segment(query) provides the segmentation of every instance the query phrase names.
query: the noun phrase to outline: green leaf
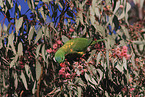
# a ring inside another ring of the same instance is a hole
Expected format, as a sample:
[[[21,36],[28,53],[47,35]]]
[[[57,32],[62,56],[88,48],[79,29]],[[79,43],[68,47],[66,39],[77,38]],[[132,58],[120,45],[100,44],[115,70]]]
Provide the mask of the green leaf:
[[[140,0],[139,4],[140,2],[139,6],[140,4],[140,9],[143,8],[145,0],[144,2],[144,0]]]
[[[6,32],[7,32],[7,28],[8,29],[6,25],[4,23],[3,25],[3,31]]]
[[[94,78],[90,78],[92,77],[90,76],[86,73],[85,72],[85,77],[87,81],[95,85],[98,85],[96,81],[95,82]],[[92,85],[92,87],[93,87],[93,86]]]
[[[98,32],[100,32],[100,35],[101,33],[104,38],[105,36],[105,30],[103,26],[97,25],[95,27]]]
[[[89,65],[91,66],[87,66],[89,67],[91,71],[89,72],[92,72],[95,76],[96,74],[96,69],[93,65]]]
[[[41,0],[44,2],[49,3],[50,0]]]
[[[42,56],[45,62],[45,43],[42,47],[41,52],[42,52]]]
[[[91,15],[96,15],[100,20],[100,12],[96,2],[98,0],[93,0],[92,3],[92,9],[90,11],[93,11],[91,13],[93,14]]]
[[[145,44],[145,41],[131,41],[135,44],[136,44],[140,45]]]
[[[126,14],[131,8],[131,5],[127,2],[126,8],[127,6],[126,10]]]
[[[11,45],[13,44],[14,36],[12,32],[8,37],[8,44]]]
[[[18,6],[19,10],[20,12],[21,10],[21,5]]]
[[[36,90],[36,82],[35,80],[32,90],[32,94],[35,94]]]
[[[41,45],[42,44],[39,44],[36,49],[36,59],[40,53],[39,53]]]
[[[77,16],[78,14],[78,18],[77,18],[84,26],[83,16],[82,11],[78,11]]]
[[[121,27],[123,31],[127,37],[129,40],[130,38],[130,36],[128,30],[125,26],[121,26]]]
[[[82,90],[81,87],[77,87],[78,91],[78,96],[76,97],[81,97],[81,96],[82,92],[81,94]]]
[[[33,39],[34,30],[35,32],[35,27],[33,26],[32,25],[29,31],[28,39],[29,41],[29,45],[31,42],[32,37]]]
[[[135,54],[133,53],[131,58],[131,62],[133,66],[133,68],[137,69],[137,67],[135,63]]]
[[[7,28],[7,32],[9,32],[10,26],[11,28],[12,23],[9,23]]]
[[[87,63],[90,62],[90,61],[96,52],[96,50],[93,50],[89,53],[91,54],[87,61]]]
[[[10,63],[10,68],[11,68],[15,65],[15,61],[13,59]]]
[[[3,72],[3,76],[1,77],[3,77],[2,82],[3,80],[3,86],[4,88],[8,88],[9,86],[10,85],[6,85],[5,76]]]
[[[115,14],[119,8],[120,6],[120,1],[117,1],[115,9],[113,13]]]
[[[18,54],[19,56],[23,55],[23,46],[21,42],[19,42],[18,47]]]
[[[28,77],[30,78],[30,71],[29,73],[30,68],[26,63],[25,65],[25,70]]]
[[[62,41],[65,43],[69,40],[66,36],[62,35]]]
[[[137,0],[133,0],[134,4],[137,4]]]
[[[94,78],[91,78],[91,80],[88,80],[95,85],[98,85]]]
[[[99,52],[96,59],[97,62],[96,65],[97,66],[101,58],[101,52]]]
[[[125,69],[126,71],[127,69],[127,61],[125,57],[123,57],[123,66]]]
[[[2,0],[0,0],[0,5],[3,9],[4,3],[4,1]]]
[[[129,80],[131,77],[128,70],[127,69],[127,74],[125,75],[127,79],[128,84],[129,82]]]
[[[118,20],[122,20],[120,19],[124,18],[125,14],[124,9],[122,13],[118,18]]]
[[[1,34],[2,32],[2,26],[0,22],[0,35],[3,35]]]
[[[37,41],[42,37],[42,28],[40,28],[37,34],[34,44],[38,42]]]
[[[35,5],[38,5],[39,4],[39,0],[35,0]],[[50,0],[46,0],[48,1]],[[44,0],[42,0],[42,1],[43,1]]]
[[[0,49],[3,47],[2,40],[0,37]]]
[[[105,97],[109,97],[109,95],[107,91],[105,91]]]
[[[85,78],[88,82],[90,80],[90,76],[86,73],[85,74]]]
[[[110,51],[106,50],[106,54],[107,62],[107,68],[109,71],[109,77],[113,78],[112,77],[112,75],[110,65],[109,56],[109,52]]]
[[[129,25],[128,20],[128,13],[131,8],[131,6],[127,1],[126,5],[127,3],[126,8],[125,20],[127,24],[128,25]]]
[[[44,14],[44,10],[42,6],[40,9],[39,7],[39,10],[44,20],[46,20],[46,14]]]
[[[50,37],[49,32],[48,26],[46,25],[47,26],[42,26],[45,37],[46,36],[49,38]]]
[[[18,32],[20,28],[22,25],[23,21],[23,17],[21,17],[21,19],[20,17],[18,21],[16,18],[16,32],[18,35]]]
[[[18,55],[17,53],[14,58],[14,61],[17,62],[19,56]]]
[[[27,82],[24,74],[22,70],[21,73],[20,78],[21,78],[23,83],[26,90],[28,90]]]
[[[27,0],[27,3],[31,11],[33,9],[31,4],[31,0]]]
[[[13,6],[13,1],[12,0],[8,0],[8,1],[11,9]]]
[[[116,67],[122,74],[123,72],[123,65],[121,65],[117,64]]]
[[[98,85],[99,84],[103,77],[103,72],[99,69],[97,69],[98,73],[99,73],[100,77],[98,81]]]
[[[17,89],[18,83],[18,77],[16,71],[14,74],[14,83],[15,89]]]
[[[37,82],[39,80],[41,73],[41,65],[37,59],[36,62],[36,76]]]
[[[18,59],[18,54],[16,54],[14,58],[13,56],[13,59],[10,63],[10,68],[14,67]]]

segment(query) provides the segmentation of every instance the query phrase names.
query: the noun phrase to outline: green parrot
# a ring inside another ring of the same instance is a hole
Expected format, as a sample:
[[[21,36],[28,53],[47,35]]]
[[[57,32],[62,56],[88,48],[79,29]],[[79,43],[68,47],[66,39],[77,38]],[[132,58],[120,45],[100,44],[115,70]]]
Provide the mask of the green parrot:
[[[104,39],[99,40],[95,41],[91,40],[93,39],[81,38],[75,38],[73,39],[72,39],[68,41],[60,48],[59,48],[55,54],[55,58],[54,56],[56,62],[61,63],[65,60],[65,56],[68,54],[73,53],[77,53],[83,55],[84,53],[84,51],[86,51],[88,46],[95,44],[100,41],[106,40]]]

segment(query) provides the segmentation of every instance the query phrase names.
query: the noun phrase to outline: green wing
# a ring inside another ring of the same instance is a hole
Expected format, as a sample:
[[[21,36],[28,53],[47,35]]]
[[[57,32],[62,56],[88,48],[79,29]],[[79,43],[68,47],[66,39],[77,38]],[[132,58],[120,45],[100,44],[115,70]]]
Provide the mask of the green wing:
[[[77,38],[73,40],[75,41],[74,42],[72,46],[73,51],[82,52],[86,50],[88,46],[92,43],[92,39],[82,38]]]
[[[64,51],[66,55],[67,54],[72,53],[82,52],[87,49],[88,46],[92,43],[92,39],[82,38],[76,38],[72,39],[66,42],[60,49]]]

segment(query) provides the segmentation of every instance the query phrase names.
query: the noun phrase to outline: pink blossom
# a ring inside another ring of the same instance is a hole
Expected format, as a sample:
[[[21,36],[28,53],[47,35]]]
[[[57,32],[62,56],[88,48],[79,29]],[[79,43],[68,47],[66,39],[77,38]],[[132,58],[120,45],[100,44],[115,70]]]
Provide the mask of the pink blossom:
[[[126,59],[129,59],[131,56],[132,55],[127,54]]]
[[[84,70],[81,70],[81,75],[83,75],[85,73]]]
[[[19,64],[23,64],[23,62],[21,61],[19,61]]]
[[[117,48],[114,50],[120,50],[120,47],[118,45]]]
[[[63,43],[59,40],[57,40],[57,44],[59,44],[59,45]]]
[[[65,75],[66,78],[70,78],[70,73],[67,72]]]
[[[76,65],[80,64],[78,62],[74,62],[75,66]]]
[[[133,80],[133,78],[130,78],[129,80],[130,84]]]
[[[54,49],[51,51],[55,53],[56,51],[56,49]]]
[[[70,28],[69,29],[70,32],[74,32],[74,29]]]
[[[127,50],[127,46],[123,46],[123,50]]]
[[[123,5],[120,5],[120,8],[123,8]]]
[[[56,49],[57,48],[57,44],[55,44],[57,43],[53,44],[53,49]]]
[[[131,92],[136,89],[134,88],[129,89],[130,93]]]
[[[64,78],[65,74],[65,68],[61,68],[59,71],[59,75],[62,75]]]
[[[139,58],[134,59],[137,61],[135,62],[139,62]]]
[[[49,53],[52,53],[53,51],[51,48],[46,50],[48,54]]]
[[[122,88],[122,91],[126,92],[127,91],[127,87],[125,86],[126,87]]]
[[[83,68],[82,64],[81,66],[80,64],[77,68],[81,71]]]
[[[59,70],[63,70],[61,71],[65,72],[65,68],[63,67]]]
[[[122,50],[120,56],[124,56],[124,52]]]
[[[120,56],[121,52],[118,50],[114,53],[116,53],[116,55]]]
[[[126,57],[127,57],[127,53],[123,53],[123,56]]]
[[[123,50],[124,53],[127,53],[127,50]]]

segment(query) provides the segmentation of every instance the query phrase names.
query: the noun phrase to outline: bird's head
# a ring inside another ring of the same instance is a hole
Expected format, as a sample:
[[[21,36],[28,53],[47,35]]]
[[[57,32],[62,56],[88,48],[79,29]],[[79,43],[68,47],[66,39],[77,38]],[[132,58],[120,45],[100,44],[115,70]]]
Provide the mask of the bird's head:
[[[55,61],[59,63],[60,63],[64,62],[65,58],[64,52],[63,51],[59,51],[59,49],[55,54]]]

